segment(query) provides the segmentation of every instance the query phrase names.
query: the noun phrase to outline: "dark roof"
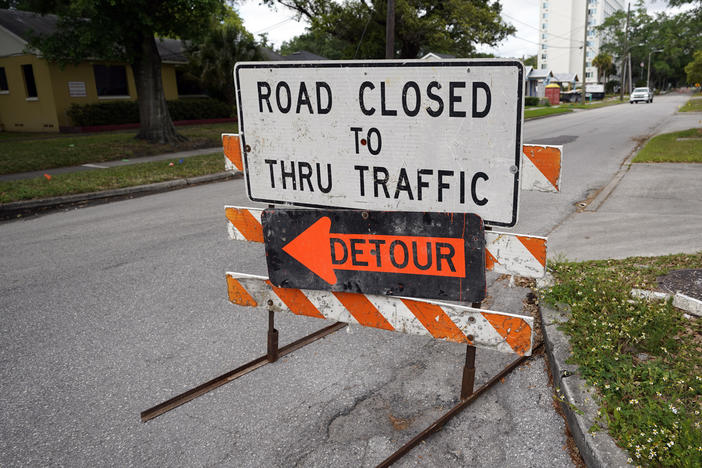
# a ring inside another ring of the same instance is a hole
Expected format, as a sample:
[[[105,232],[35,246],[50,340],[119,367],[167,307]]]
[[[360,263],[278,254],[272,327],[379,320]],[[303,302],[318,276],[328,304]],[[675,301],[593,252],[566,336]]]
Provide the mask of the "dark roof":
[[[156,44],[162,61],[174,63],[187,63],[188,59],[185,54],[186,45],[185,42],[179,39],[161,38],[156,38]]]
[[[282,57],[282,60],[289,61],[308,61],[323,60],[327,60],[327,58],[310,52],[305,50],[300,50],[302,51],[297,51],[290,54]]]
[[[258,49],[262,56],[265,61],[280,61],[284,60],[283,56],[279,54],[271,49],[261,46],[257,46]]]
[[[57,17],[51,14],[45,15],[41,15],[36,13],[17,10],[0,9],[0,26],[4,27],[11,32],[26,41],[31,39],[32,34],[41,35],[46,35],[53,34],[56,30]]]
[[[36,13],[17,10],[0,9],[0,25],[27,42],[31,39],[33,35],[52,35],[56,30],[57,16],[52,14],[42,15]],[[174,63],[187,63],[188,60],[184,53],[186,47],[183,41],[178,39],[157,38],[156,42],[159,53],[163,61]]]

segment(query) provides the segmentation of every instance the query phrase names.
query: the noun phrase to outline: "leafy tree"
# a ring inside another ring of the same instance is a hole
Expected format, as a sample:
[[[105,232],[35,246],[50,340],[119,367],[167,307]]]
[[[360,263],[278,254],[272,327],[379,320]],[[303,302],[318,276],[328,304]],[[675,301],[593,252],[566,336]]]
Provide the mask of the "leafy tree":
[[[702,83],[702,50],[699,50],[694,53],[694,59],[689,63],[685,66],[685,70],[687,77],[687,82],[691,84]]]
[[[309,30],[306,33],[295,37],[288,41],[284,41],[281,45],[279,52],[283,55],[287,55],[298,51],[305,50],[332,60],[347,58],[354,58],[352,57],[344,57],[343,52],[347,46],[347,42],[336,38],[332,35],[326,32],[318,30],[313,31]]]
[[[38,10],[44,13],[54,13],[58,14],[57,31],[49,36],[36,37],[30,44],[42,52],[47,59],[61,64],[78,63],[90,57],[128,62],[134,71],[139,106],[140,130],[136,137],[152,142],[167,143],[183,139],[175,130],[166,105],[161,76],[161,60],[157,47],[157,36],[190,39],[200,36],[208,29],[213,15],[220,16],[224,0],[34,0]]]
[[[537,68],[537,55],[533,55],[525,58],[524,55],[521,60],[525,66],[532,66],[533,68]]]
[[[606,82],[607,75],[610,74],[613,68],[613,63],[612,56],[606,53],[601,52],[593,59],[592,64],[597,68],[598,74],[598,82],[601,80]]]
[[[224,19],[221,23],[215,23],[206,34],[202,40],[192,44],[188,51],[188,55],[191,63],[191,73],[198,77],[210,95],[226,102],[233,107],[235,103],[234,81],[232,72],[236,62],[256,60],[261,59],[256,43],[252,34],[245,30],[242,20],[235,11],[228,9]]]
[[[626,13],[620,10],[609,17],[598,27],[602,41],[600,50],[613,56],[615,63],[620,65],[627,52],[631,53],[632,68],[639,68],[635,65],[641,62],[647,65],[649,53],[651,55],[651,81],[660,87],[666,82],[672,85],[682,84],[686,81],[684,69],[685,65],[691,61],[693,52],[702,47],[702,16],[699,9],[693,9],[674,15],[659,13],[654,16],[649,15],[643,1],[639,1],[632,11],[629,28],[629,50],[624,50]],[[635,74],[631,73],[634,79],[641,78]],[[654,52],[663,48],[663,52]]]
[[[468,57],[475,54],[477,44],[495,45],[516,31],[514,27],[502,21],[500,14],[502,8],[499,1],[481,0],[396,0],[395,43],[396,48],[395,55],[399,58],[416,58],[428,52],[446,53],[461,57]],[[342,58],[385,58],[385,48],[386,0],[348,0],[344,3],[328,0],[278,0],[276,2],[292,9],[310,21],[310,33],[328,35],[339,41],[334,45],[341,49]],[[277,0],[263,0],[272,6]]]

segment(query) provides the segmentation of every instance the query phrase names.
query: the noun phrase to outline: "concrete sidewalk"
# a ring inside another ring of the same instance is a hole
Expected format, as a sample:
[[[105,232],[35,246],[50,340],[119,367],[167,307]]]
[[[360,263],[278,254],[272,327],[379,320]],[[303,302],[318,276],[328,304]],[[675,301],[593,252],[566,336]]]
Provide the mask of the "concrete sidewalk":
[[[607,198],[595,211],[586,211],[573,213],[567,221],[554,230],[549,237],[549,253],[551,257],[561,254],[571,260],[585,260],[615,258],[624,258],[632,256],[651,256],[702,251],[702,195],[700,191],[702,176],[702,164],[660,163],[656,164],[634,164]]]
[[[85,164],[77,166],[64,167],[37,171],[0,175],[0,181],[8,181],[32,178],[41,177],[45,174],[54,175],[108,168],[164,160],[186,158],[201,155],[222,152],[222,146],[193,150],[127,159],[103,162]]]
[[[702,250],[702,195],[701,191],[702,163],[632,163],[628,160],[613,179],[584,210],[574,212],[549,235],[549,257],[565,256],[568,260],[588,260],[637,256],[653,256],[678,253],[693,253]],[[655,134],[668,133],[702,126],[702,113],[676,113],[663,125],[656,130]]]

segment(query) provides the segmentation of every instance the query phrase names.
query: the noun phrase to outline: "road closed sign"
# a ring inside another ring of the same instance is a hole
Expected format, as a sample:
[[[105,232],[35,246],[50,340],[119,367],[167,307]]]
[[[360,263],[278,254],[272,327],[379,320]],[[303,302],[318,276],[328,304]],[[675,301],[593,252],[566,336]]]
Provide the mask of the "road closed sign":
[[[248,195],[251,200],[270,203],[288,203],[302,206],[393,211],[475,213],[492,225],[513,226],[517,220],[523,113],[523,65],[518,61],[478,60],[420,61],[395,61],[252,62],[237,64],[235,71],[240,131]]]

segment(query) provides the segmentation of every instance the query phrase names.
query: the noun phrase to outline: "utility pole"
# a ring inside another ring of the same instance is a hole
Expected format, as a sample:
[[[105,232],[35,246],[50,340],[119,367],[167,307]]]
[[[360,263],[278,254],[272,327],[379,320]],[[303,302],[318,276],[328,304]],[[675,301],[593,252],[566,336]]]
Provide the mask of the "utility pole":
[[[582,82],[581,103],[584,104],[586,97],[586,71],[587,49],[587,40],[588,24],[588,20],[589,0],[585,0],[585,14],[584,27],[583,52],[582,75]]]
[[[386,43],[385,58],[390,59],[394,58],[395,13],[395,0],[387,0],[386,23]]]
[[[625,82],[626,59],[628,52],[628,32],[629,28],[630,8],[630,2],[627,8],[627,15],[625,33],[625,37],[624,52],[622,55],[622,62],[620,75],[620,101],[623,101],[624,88]]]

